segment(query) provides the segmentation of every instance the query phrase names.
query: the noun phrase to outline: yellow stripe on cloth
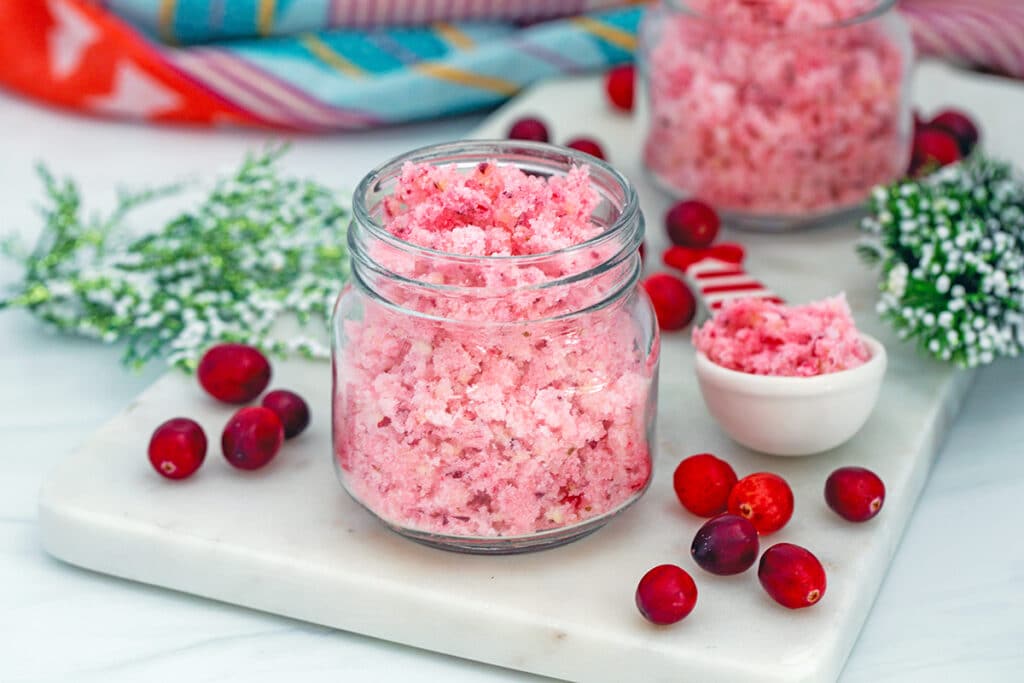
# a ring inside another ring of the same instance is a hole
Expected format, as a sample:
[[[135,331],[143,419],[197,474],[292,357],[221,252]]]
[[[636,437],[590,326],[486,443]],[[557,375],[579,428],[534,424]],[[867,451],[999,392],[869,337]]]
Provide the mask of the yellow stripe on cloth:
[[[474,47],[475,43],[471,37],[454,25],[446,23],[436,23],[433,27],[436,32],[447,42],[451,45],[462,50],[467,50]]]
[[[312,34],[305,34],[300,37],[300,43],[312,54],[320,60],[337,71],[349,76],[360,78],[365,75],[365,71],[332,48],[316,36]]]
[[[158,23],[158,33],[163,41],[169,43],[176,43],[176,38],[174,27],[174,22],[176,6],[176,0],[161,0],[159,8]]]
[[[519,92],[520,87],[517,83],[503,79],[479,74],[436,62],[426,62],[414,66],[420,72],[438,79],[484,90],[492,91],[504,96],[510,96]]]
[[[572,20],[586,31],[601,38],[609,43],[628,51],[634,51],[636,47],[636,37],[629,32],[599,21],[589,17],[578,17]]]
[[[266,36],[270,34],[273,28],[276,0],[260,0],[257,9],[257,31],[262,36]]]

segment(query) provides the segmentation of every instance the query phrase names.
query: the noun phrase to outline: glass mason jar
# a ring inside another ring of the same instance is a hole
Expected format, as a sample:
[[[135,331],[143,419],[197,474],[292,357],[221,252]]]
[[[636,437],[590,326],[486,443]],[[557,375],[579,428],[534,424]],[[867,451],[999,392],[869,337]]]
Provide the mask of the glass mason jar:
[[[912,129],[910,86],[913,46],[910,30],[895,8],[896,0],[850,0],[848,17],[826,9],[826,3],[752,3],[741,0],[664,0],[647,12],[640,30],[641,118],[645,166],[663,189],[676,196],[693,196],[716,206],[732,224],[755,229],[783,230],[836,219],[859,211],[873,186],[890,182],[905,174],[909,158]]]
[[[466,141],[421,149],[395,159],[369,173],[355,191],[349,241],[353,277],[335,306],[333,324],[333,437],[336,468],[342,485],[354,499],[400,534],[437,547],[480,553],[508,553],[562,544],[595,530],[640,497],[650,481],[660,339],[652,309],[638,284],[644,224],[634,189],[620,173],[593,157],[563,148],[519,141]],[[574,165],[589,166],[589,182],[601,199],[591,218],[601,232],[586,242],[557,251],[525,256],[470,256],[430,250],[389,234],[382,221],[405,163],[453,166],[465,172],[498,162],[538,176],[566,175]]]

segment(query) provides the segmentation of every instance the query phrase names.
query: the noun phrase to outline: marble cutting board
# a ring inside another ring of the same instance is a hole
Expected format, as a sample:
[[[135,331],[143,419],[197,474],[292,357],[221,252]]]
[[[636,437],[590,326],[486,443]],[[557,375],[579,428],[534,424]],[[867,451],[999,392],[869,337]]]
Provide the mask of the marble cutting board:
[[[868,613],[942,439],[970,385],[971,373],[954,371],[920,358],[894,340],[873,315],[874,280],[852,254],[856,231],[850,226],[786,235],[725,234],[747,244],[749,268],[790,301],[817,299],[845,289],[862,327],[888,344],[891,362],[878,407],[862,433],[840,449],[812,459],[780,459],[754,454],[730,442],[714,425],[698,395],[686,333],[664,337],[655,480],[645,498],[598,533],[563,548],[512,557],[466,556],[425,548],[390,533],[342,492],[331,466],[328,365],[297,361],[276,364],[273,386],[292,388],[311,400],[314,424],[262,472],[244,473],[230,469],[218,454],[217,438],[232,410],[206,397],[192,380],[173,373],[163,377],[64,461],[48,479],[40,495],[40,531],[45,549],[60,559],[99,572],[514,669],[580,681],[829,681],[838,675]],[[827,566],[829,590],[818,607],[793,613],[778,607],[761,591],[753,571],[726,579],[702,573],[689,558],[689,542],[702,521],[681,510],[671,490],[671,471],[682,456],[711,450],[733,463],[739,474],[771,469],[792,483],[797,501],[794,520],[767,543],[789,541],[810,547]],[[606,111],[596,79],[543,84],[496,113],[477,133],[480,137],[501,137],[512,119],[525,114],[543,114],[559,140],[586,133],[605,142],[611,160],[637,183],[651,229],[649,254],[661,253],[660,217],[668,203],[649,186],[639,167],[628,118]],[[978,80],[928,65],[919,74],[916,99],[929,108],[943,103],[949,91],[980,116],[991,147],[1024,161],[1024,140],[1015,136],[1013,111],[1024,111],[1024,93],[993,79]],[[192,415],[212,439],[207,465],[192,479],[174,484],[153,475],[144,454],[152,428],[173,415]],[[649,567],[665,562],[678,563],[695,575],[701,594],[695,613],[675,627],[656,628],[643,621],[633,604],[635,582]],[[889,487],[883,514],[866,525],[847,525],[827,509],[821,496],[824,479],[831,470],[849,463],[877,470]]]

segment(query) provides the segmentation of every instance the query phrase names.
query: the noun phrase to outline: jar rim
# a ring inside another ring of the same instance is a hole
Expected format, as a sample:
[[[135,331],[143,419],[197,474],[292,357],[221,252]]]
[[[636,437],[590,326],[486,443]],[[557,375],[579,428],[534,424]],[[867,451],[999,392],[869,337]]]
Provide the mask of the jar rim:
[[[899,0],[874,0],[873,6],[864,11],[842,20],[822,23],[813,23],[802,26],[790,28],[773,28],[761,29],[775,33],[791,35],[822,30],[830,30],[850,27],[873,20],[886,14],[895,8]],[[693,8],[688,0],[663,0],[667,6],[691,17],[712,24],[719,24],[720,22]]]
[[[632,183],[620,172],[603,160],[580,151],[547,143],[513,140],[489,139],[473,139],[424,146],[392,158],[378,165],[366,174],[353,193],[352,210],[353,220],[368,231],[372,237],[404,252],[443,260],[472,262],[478,264],[526,265],[587,250],[603,244],[640,222],[640,209],[638,196]],[[568,166],[581,166],[595,168],[619,187],[623,196],[623,207],[613,223],[600,233],[582,242],[555,250],[532,254],[510,255],[471,255],[444,251],[422,246],[395,236],[371,215],[364,198],[370,194],[373,186],[389,173],[399,171],[405,163],[457,163],[453,156],[479,156],[485,159],[492,158],[501,163],[506,157],[531,154],[539,160],[561,160]]]

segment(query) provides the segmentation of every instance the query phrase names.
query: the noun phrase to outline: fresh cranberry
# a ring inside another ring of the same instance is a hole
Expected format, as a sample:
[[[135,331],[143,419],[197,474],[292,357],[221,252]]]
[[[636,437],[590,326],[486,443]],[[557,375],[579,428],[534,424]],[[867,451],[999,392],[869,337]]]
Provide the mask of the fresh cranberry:
[[[642,242],[638,249],[641,260],[643,263],[646,259],[646,252],[647,250],[645,242]]]
[[[634,102],[635,80],[635,69],[633,64],[614,67],[606,73],[605,87],[608,98],[614,107],[623,111],[632,111]]]
[[[568,147],[583,152],[602,160],[606,159],[603,149],[597,142],[592,139],[581,137],[572,140],[565,144]]]
[[[665,625],[675,623],[686,617],[693,609],[697,600],[697,588],[691,576],[680,567],[668,563],[654,567],[643,576],[638,585],[635,598],[636,604],[642,615],[654,624]]]
[[[204,461],[207,449],[207,439],[200,425],[193,420],[186,418],[174,418],[163,423],[153,432],[148,448],[149,461],[157,472],[167,478],[177,480],[187,478],[197,471]]]
[[[689,511],[697,516],[708,517],[724,512],[727,508],[729,495],[737,480],[737,475],[729,464],[711,454],[704,453],[691,456],[682,460],[674,471],[673,486],[680,503]]]
[[[970,154],[979,141],[980,135],[978,127],[968,115],[955,109],[948,109],[941,112],[930,121],[928,125],[934,128],[944,130],[954,136],[957,141],[961,154],[965,157]]]
[[[844,467],[836,470],[828,477],[825,486],[825,498],[829,507],[846,520],[853,522],[864,522],[876,516],[883,506],[885,495],[885,488],[881,479],[870,470],[859,467]]]
[[[689,287],[680,279],[670,274],[660,273],[649,276],[641,283],[647,293],[653,305],[659,325],[662,330],[670,331],[682,329],[691,322],[696,312],[696,301]]]
[[[307,404],[300,396],[293,392],[285,390],[274,390],[265,395],[261,402],[262,406],[273,411],[282,422],[286,439],[294,437],[303,431],[308,425],[310,421],[310,412]]]
[[[270,409],[261,406],[241,408],[228,422],[222,435],[222,452],[230,464],[241,469],[252,470],[258,469],[269,463],[279,451],[284,439],[284,428],[278,416]]]
[[[757,559],[759,548],[758,532],[750,521],[736,515],[722,514],[707,521],[696,533],[691,546],[691,554],[696,563],[705,570],[716,575],[732,575],[744,572],[752,566]]]
[[[910,173],[913,177],[930,173],[939,168],[956,162],[961,159],[959,144],[954,136],[943,129],[935,128],[929,126],[918,132],[914,137]]]
[[[755,473],[740,479],[733,488],[729,496],[728,509],[730,513],[742,516],[750,521],[760,534],[770,534],[782,528],[792,516],[794,508],[794,498],[791,488],[783,478],[773,473]]]
[[[205,353],[198,366],[197,375],[201,386],[213,397],[224,402],[236,404],[246,403],[256,398],[268,386],[271,376],[271,367],[265,355],[254,347],[236,343],[227,343],[214,346]]]
[[[785,607],[792,609],[804,608],[818,603],[825,594],[826,586],[826,574],[819,560],[809,551],[802,547],[787,543],[781,543],[768,548],[762,556],[758,567],[758,577],[761,584],[769,595],[777,602]]]
[[[547,127],[541,120],[532,117],[528,117],[517,120],[511,127],[507,136],[511,139],[541,142],[548,142],[550,138]]]
[[[665,217],[666,230],[671,241],[676,245],[693,248],[706,248],[714,241],[717,236],[720,226],[720,220],[715,210],[703,202],[695,200],[686,200],[678,203],[671,207]]]

